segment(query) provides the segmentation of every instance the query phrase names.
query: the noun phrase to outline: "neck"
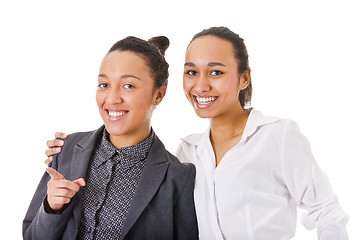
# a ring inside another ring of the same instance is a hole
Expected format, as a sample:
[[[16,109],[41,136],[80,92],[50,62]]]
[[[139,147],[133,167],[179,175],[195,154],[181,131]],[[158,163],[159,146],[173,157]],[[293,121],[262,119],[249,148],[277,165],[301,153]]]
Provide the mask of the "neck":
[[[127,147],[135,145],[142,142],[143,141],[150,135],[151,127],[149,126],[148,128],[141,131],[137,131],[137,133],[129,133],[121,135],[111,135],[110,133],[110,142],[118,149],[123,147]]]
[[[230,113],[226,115],[220,116],[213,118],[210,119],[210,127],[211,125],[210,137],[212,141],[221,141],[237,137],[241,137],[243,133],[249,114],[249,111],[244,109],[240,107],[240,109],[233,111]]]

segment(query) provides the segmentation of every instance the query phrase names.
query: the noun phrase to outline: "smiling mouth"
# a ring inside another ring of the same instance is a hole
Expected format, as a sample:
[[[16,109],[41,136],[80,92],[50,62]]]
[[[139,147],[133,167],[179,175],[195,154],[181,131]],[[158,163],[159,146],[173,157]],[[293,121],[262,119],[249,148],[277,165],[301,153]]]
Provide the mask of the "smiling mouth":
[[[120,111],[116,111],[106,110],[108,114],[111,118],[114,118],[122,116],[128,113],[128,111],[122,111],[124,110]]]
[[[215,101],[218,97],[215,96],[205,97],[195,95],[193,96],[197,103],[202,104],[209,104]]]

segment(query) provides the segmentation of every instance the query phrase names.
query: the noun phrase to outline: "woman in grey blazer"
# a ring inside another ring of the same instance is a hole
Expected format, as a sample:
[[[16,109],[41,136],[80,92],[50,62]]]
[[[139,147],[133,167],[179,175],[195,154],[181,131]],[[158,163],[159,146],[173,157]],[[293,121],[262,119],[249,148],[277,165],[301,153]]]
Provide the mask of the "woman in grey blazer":
[[[166,92],[168,73],[168,65],[164,57],[164,53],[170,43],[166,37],[157,37],[146,41],[133,37],[128,37],[114,44],[101,63],[96,97],[98,108],[105,125],[94,131],[71,134],[65,141],[62,152],[56,155],[40,182],[23,222],[23,239],[198,239],[197,223],[193,198],[195,167],[191,164],[181,164],[176,157],[169,153],[153,131],[150,123],[153,109],[161,102]]]

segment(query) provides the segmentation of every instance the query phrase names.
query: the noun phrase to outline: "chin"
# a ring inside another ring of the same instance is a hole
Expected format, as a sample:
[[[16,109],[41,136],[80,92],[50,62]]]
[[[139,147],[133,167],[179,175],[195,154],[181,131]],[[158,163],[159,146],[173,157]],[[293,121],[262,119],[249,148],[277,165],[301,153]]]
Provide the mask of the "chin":
[[[105,127],[108,133],[113,136],[119,136],[123,135],[127,132],[124,128],[115,126],[111,126],[107,124],[105,124]]]
[[[213,116],[213,114],[209,113],[211,112],[203,109],[194,109],[197,116],[201,118],[212,118]]]

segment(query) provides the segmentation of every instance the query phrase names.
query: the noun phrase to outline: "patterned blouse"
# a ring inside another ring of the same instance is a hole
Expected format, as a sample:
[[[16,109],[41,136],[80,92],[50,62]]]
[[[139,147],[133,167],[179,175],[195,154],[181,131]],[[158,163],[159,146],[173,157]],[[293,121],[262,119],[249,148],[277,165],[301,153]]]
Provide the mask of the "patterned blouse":
[[[141,143],[131,146],[118,149],[111,144],[109,140],[109,134],[105,129],[100,144],[96,147],[95,153],[91,161],[86,178],[86,185],[84,189],[83,206],[80,229],[77,239],[119,239],[127,213],[138,184],[139,180],[145,164],[145,160],[149,152],[154,136],[152,128],[150,135]]]

